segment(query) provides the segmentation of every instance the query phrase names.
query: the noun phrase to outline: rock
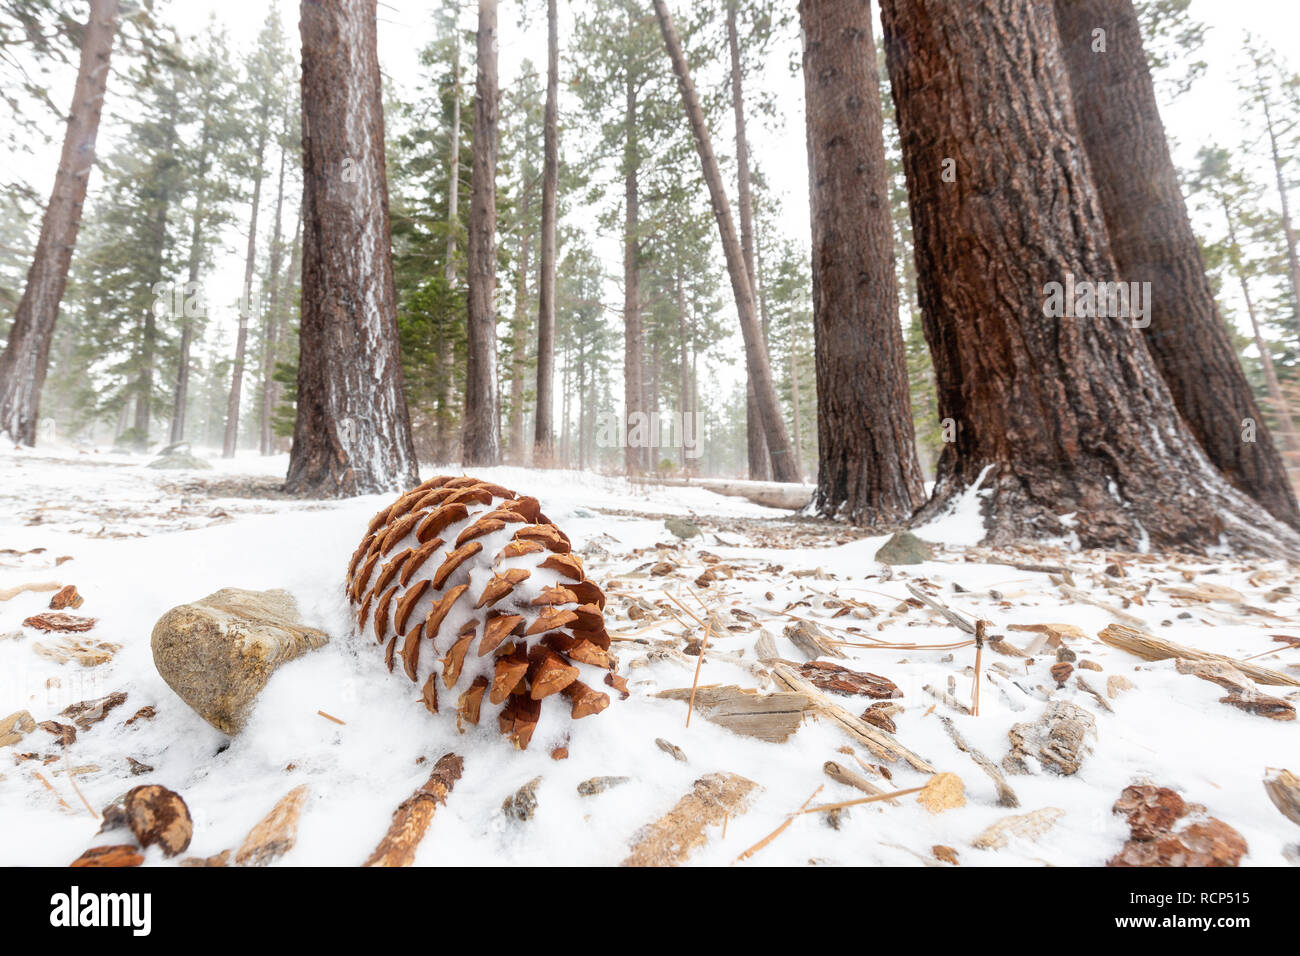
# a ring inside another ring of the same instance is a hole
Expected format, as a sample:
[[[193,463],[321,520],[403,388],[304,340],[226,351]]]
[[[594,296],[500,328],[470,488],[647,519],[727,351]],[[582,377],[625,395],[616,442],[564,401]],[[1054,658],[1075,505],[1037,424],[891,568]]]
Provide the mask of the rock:
[[[1126,817],[1130,827],[1131,839],[1139,841],[1153,840],[1171,831],[1175,823],[1189,812],[1189,807],[1180,795],[1168,788],[1149,785],[1131,785],[1125,789],[1113,807],[1113,812]]]
[[[191,604],[181,605],[165,613],[154,626],[151,640],[155,666],[165,681],[190,707],[216,729],[233,736],[242,729],[256,697],[277,667],[329,642],[328,634],[301,624],[294,598],[285,590],[250,591],[228,587]]]
[[[36,729],[36,722],[28,711],[22,710],[11,714],[0,720],[0,747],[10,746],[18,742],[27,734]]]
[[[684,518],[672,516],[665,519],[664,526],[675,536],[682,539],[687,539],[702,534],[701,530],[692,522]]]
[[[526,822],[532,818],[538,805],[536,790],[542,779],[539,775],[522,786],[513,794],[506,798],[501,807],[503,813],[509,818],[522,822]]]
[[[1013,837],[1031,841],[1037,839],[1050,829],[1064,815],[1064,811],[1055,807],[1044,807],[1026,814],[1007,816],[985,829],[972,843],[974,847],[984,849],[1003,849]]]
[[[1016,723],[1009,731],[1012,748],[1003,761],[1003,769],[1009,773],[1027,773],[1029,768],[1024,761],[1025,757],[1035,757],[1043,768],[1059,774],[1070,775],[1077,772],[1088,750],[1085,737],[1096,735],[1094,718],[1088,711],[1066,701],[1050,701],[1036,723]]]
[[[877,551],[874,557],[875,562],[890,565],[908,565],[922,563],[933,558],[933,551],[930,545],[908,531],[899,531],[889,538]]]
[[[178,450],[170,453],[165,453],[147,465],[151,468],[163,470],[180,470],[185,469],[204,470],[212,468],[211,463],[194,455],[187,450],[183,451]]]
[[[592,796],[621,785],[630,782],[631,778],[626,776],[597,776],[584,781],[577,785],[577,791],[580,796]]]
[[[260,822],[251,829],[235,855],[235,862],[242,866],[264,866],[286,853],[295,845],[297,827],[309,788],[304,784],[295,788],[285,795]]]
[[[1249,849],[1245,839],[1233,828],[1217,818],[1210,818],[1206,821],[1191,824],[1177,834],[1167,834],[1153,841],[1129,840],[1117,855],[1107,862],[1107,867],[1236,867]]]
[[[946,810],[965,806],[964,786],[960,777],[952,772],[934,774],[917,795],[918,802],[932,813],[940,813]]]
[[[181,796],[168,788],[156,784],[135,787],[118,800],[104,808],[101,833],[124,825],[130,829],[140,847],[160,846],[165,856],[175,856],[188,848],[193,834],[193,822],[186,804]]]
[[[1270,799],[1282,814],[1294,823],[1300,826],[1300,778],[1286,769],[1278,769],[1267,775],[1264,780],[1264,786]]]
[[[90,848],[68,866],[73,867],[134,867],[142,864],[145,860],[136,847],[128,844]]]

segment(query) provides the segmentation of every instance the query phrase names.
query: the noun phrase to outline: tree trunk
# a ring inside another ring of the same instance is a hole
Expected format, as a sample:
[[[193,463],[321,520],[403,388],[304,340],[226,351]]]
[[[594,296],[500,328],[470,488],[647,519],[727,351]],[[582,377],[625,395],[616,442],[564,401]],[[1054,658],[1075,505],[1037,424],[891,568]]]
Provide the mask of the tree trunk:
[[[269,286],[263,322],[263,353],[262,368],[259,451],[264,456],[272,454],[273,450],[272,422],[274,394],[274,368],[277,344],[279,305],[279,284],[282,248],[281,243],[282,213],[286,160],[285,151],[282,147],[268,269],[269,275]]]
[[[946,444],[940,458],[935,493],[917,520],[931,518],[974,485],[982,488],[986,541],[996,544],[1024,538],[1066,538],[1084,547],[1205,549],[1228,542],[1258,552],[1296,552],[1300,537],[1244,497],[1216,472],[1178,415],[1138,331],[1126,318],[1048,317],[1045,299],[1070,274],[1091,279],[1116,275],[1102,216],[1080,139],[1051,5],[1031,0],[982,0],[954,4],[932,0],[881,0],[886,47],[908,185],[924,330],[934,358],[939,414],[957,422],[956,442]]]
[[[758,288],[755,260],[750,171],[743,94],[743,75],[737,26],[737,0],[727,0],[726,23],[731,68],[730,79],[735,128],[738,193],[738,211],[741,244],[752,290]],[[746,431],[749,479],[764,480],[770,478],[770,460],[757,406],[757,401],[751,377],[747,371]]]
[[[43,217],[39,239],[4,351],[0,356],[0,429],[16,443],[35,445],[41,392],[48,368],[50,347],[78,233],[89,176],[95,160],[95,146],[116,30],[119,0],[91,0],[88,19],[83,29],[78,72],[54,186]]]
[[[500,461],[500,435],[496,365],[496,323],[495,290],[496,249],[495,232],[497,217],[495,183],[498,149],[498,101],[497,0],[480,0],[477,36],[476,81],[468,256],[468,345],[462,463],[467,466],[494,465]]]
[[[527,229],[530,201],[527,183],[521,181],[520,216],[521,231],[520,242],[520,264],[516,297],[512,339],[509,435],[509,457],[513,464],[522,465],[527,461],[524,446],[525,421],[524,400],[526,368],[527,320],[527,282],[529,267],[530,236]]]
[[[1144,330],[1146,343],[1182,417],[1208,456],[1231,483],[1260,502],[1279,520],[1300,525],[1300,511],[1282,463],[1219,314],[1196,236],[1193,232],[1165,136],[1132,0],[1055,0],[1056,14],[1079,125],[1120,280],[1151,283],[1150,323]],[[1241,441],[1241,430],[1245,419],[1257,422],[1254,442]],[[1094,30],[1105,30],[1106,50],[1094,51]]]
[[[745,346],[747,365],[754,387],[772,464],[773,477],[780,482],[798,482],[797,464],[777,399],[751,284],[742,249],[736,233],[717,160],[713,153],[709,134],[675,27],[663,0],[654,0],[654,5],[688,118],[692,128],[724,249]]]
[[[1296,307],[1300,310],[1300,258],[1297,253],[1297,238],[1290,213],[1289,196],[1284,170],[1284,161],[1280,155],[1278,139],[1267,92],[1258,63],[1255,66],[1258,83],[1258,92],[1264,113],[1266,129],[1270,144],[1270,154],[1278,191],[1291,290]]]
[[[376,0],[305,0],[301,5],[304,191],[302,303],[296,421],[286,486],[289,492],[332,497],[408,489],[418,482],[399,354],[384,151],[382,88],[376,49]]]
[[[626,426],[629,431],[634,426],[633,415],[644,414],[643,369],[643,336],[640,312],[639,272],[640,268],[638,169],[640,161],[637,131],[638,107],[638,78],[634,71],[633,62],[629,57],[626,80],[625,133],[623,157],[625,184],[624,269],[624,387]],[[648,449],[633,446],[629,441],[625,449],[625,467],[629,474],[641,473],[648,468]],[[634,4],[628,3],[627,14],[629,40],[634,34],[638,14]]]
[[[557,204],[559,157],[558,134],[558,35],[557,0],[548,0],[548,76],[544,118],[544,155],[540,249],[536,399],[533,466],[550,467],[554,456],[554,428],[553,415]]]
[[[1286,451],[1293,454],[1300,451],[1300,439],[1297,435],[1287,402],[1282,392],[1268,345],[1262,333],[1243,261],[1242,251],[1238,242],[1235,221],[1227,199],[1221,197],[1220,202],[1225,218],[1228,230],[1230,262],[1237,277],[1252,328],[1254,340],[1265,377],[1266,386],[1278,419],[1283,442]]]
[[[142,452],[149,447],[149,433],[152,420],[152,407],[155,357],[157,340],[157,315],[153,306],[145,309],[141,318],[140,333],[139,369],[137,375],[134,433],[134,443]],[[164,281],[164,258],[167,241],[167,224],[170,201],[170,192],[165,180],[160,184],[161,192],[154,218],[151,256],[152,272],[147,287],[156,289]],[[170,302],[175,303],[175,295],[169,297]],[[170,143],[167,148],[170,154]]]
[[[818,486],[814,499],[817,514],[884,529],[904,523],[924,500],[923,474],[916,455],[903,341],[901,334],[880,90],[869,0],[802,0],[799,7],[804,41],[803,57],[812,231],[812,270],[819,448]]]
[[[223,458],[233,458],[237,450],[240,408],[244,373],[248,331],[252,310],[252,284],[256,253],[256,235],[267,133],[266,122],[268,118],[264,112],[255,153],[254,182],[245,265],[245,270],[239,308],[239,325],[237,335],[231,387],[228,398],[223,447]]]
[[[198,281],[204,254],[203,231],[207,214],[206,198],[213,143],[213,116],[210,96],[205,95],[200,143],[196,169],[197,179],[194,213],[192,219],[186,287],[183,291],[186,305],[179,317],[181,328],[176,379],[173,396],[173,407],[168,440],[172,444],[180,442],[184,439],[188,407],[189,387],[194,318],[189,312],[188,303],[191,297],[198,295]]]

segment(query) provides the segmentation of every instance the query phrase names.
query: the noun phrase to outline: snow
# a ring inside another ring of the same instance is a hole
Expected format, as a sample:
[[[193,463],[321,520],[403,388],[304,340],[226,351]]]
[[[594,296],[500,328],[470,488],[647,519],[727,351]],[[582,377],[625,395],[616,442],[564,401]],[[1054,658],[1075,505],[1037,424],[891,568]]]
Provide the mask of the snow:
[[[861,796],[822,773],[828,759],[864,772],[846,746],[871,765],[880,762],[825,720],[810,719],[784,744],[735,735],[696,714],[687,730],[684,703],[653,698],[658,690],[690,686],[696,658],[648,660],[642,640],[682,640],[676,620],[629,621],[624,600],[611,597],[607,615],[610,634],[639,634],[614,645],[632,696],[570,726],[569,759],[554,762],[538,737],[524,753],[513,750],[487,722],[461,737],[450,706],[431,716],[400,669],[389,675],[372,637],[357,636],[343,586],[348,559],[388,495],[324,502],[250,496],[216,498],[199,486],[266,488],[283,473],[285,458],[213,460],[213,471],[157,472],[144,467],[148,459],[43,449],[0,452],[0,552],[0,565],[0,591],[33,580],[76,584],[97,624],[85,637],[122,645],[110,662],[92,668],[55,663],[32,652],[55,639],[20,624],[47,606],[49,593],[24,593],[0,604],[0,717],[24,708],[42,722],[73,702],[126,690],[128,701],[62,751],[42,729],[0,752],[0,864],[65,864],[89,847],[121,841],[116,833],[102,835],[67,776],[76,767],[75,785],[97,811],[131,786],[155,781],[181,793],[195,818],[192,857],[230,850],[294,786],[310,787],[295,846],[279,863],[355,865],[366,858],[385,832],[394,808],[428,777],[433,761],[450,750],[464,756],[464,774],[419,847],[416,864],[616,864],[640,827],[666,813],[703,774],[726,770],[755,780],[762,789],[690,858],[691,865],[726,865],[779,826],[820,787],[814,805]],[[837,832],[818,813],[802,816],[743,865],[921,865],[937,843],[957,848],[963,865],[1099,865],[1120,850],[1127,827],[1109,810],[1125,785],[1146,781],[1172,788],[1240,831],[1251,846],[1245,864],[1279,865],[1300,831],[1272,807],[1261,783],[1266,767],[1297,768],[1296,724],[1272,721],[1221,705],[1222,688],[1176,672],[1172,661],[1147,663],[1091,639],[1114,618],[1103,608],[1066,602],[1044,574],[1014,569],[1033,558],[980,549],[977,490],[917,534],[942,546],[933,562],[885,571],[871,559],[884,538],[789,519],[787,514],[694,488],[635,486],[614,477],[500,467],[475,474],[535,497],[585,556],[589,577],[675,608],[666,592],[701,614],[694,591],[727,621],[732,605],[753,610],[786,659],[803,659],[782,633],[782,610],[820,621],[832,635],[859,643],[951,644],[963,636],[929,611],[900,607],[910,582],[931,581],[944,601],[1024,647],[1037,635],[1008,628],[1052,622],[1074,623],[1090,637],[1070,645],[1105,671],[1076,670],[1104,695],[1108,675],[1123,675],[1137,685],[1102,708],[1071,682],[1057,691],[1047,673],[1051,652],[1024,660],[983,654],[1025,675],[982,687],[980,717],[961,715],[925,694],[927,684],[969,700],[973,651],[843,647],[847,666],[886,676],[901,688],[898,741],[965,782],[967,806],[935,815],[908,798],[851,808]],[[154,622],[169,608],[228,586],[291,591],[307,621],[333,635],[330,644],[277,670],[241,735],[228,739],[191,712],[156,674],[148,641]],[[1125,609],[1161,637],[1297,675],[1300,651],[1272,641],[1273,633],[1297,635],[1297,595],[1264,593],[1295,581],[1287,564],[1128,558],[1125,586],[1145,596]],[[998,807],[993,783],[950,740],[937,717],[949,715],[968,742],[998,763],[1008,749],[1007,729],[1042,713],[1047,690],[1094,713],[1099,733],[1078,774],[1008,776],[1022,803],[1016,811]],[[756,685],[749,663],[758,630],[714,633],[699,684]],[[990,851],[970,846],[981,830],[1006,816],[1052,806],[1065,814],[1043,837]],[[1272,616],[1241,614],[1229,603],[1186,604],[1161,588],[1190,585],[1188,576],[1236,589]],[[1069,563],[1080,586],[1117,607],[1120,599],[1095,587],[1112,555],[1062,552],[1039,559]],[[501,801],[539,775],[537,815],[526,823],[506,819]],[[705,588],[690,583],[704,567],[701,550],[718,556],[736,575]],[[707,532],[680,545],[662,526],[667,514],[690,515]],[[576,784],[595,776],[628,776],[629,783],[582,798]],[[885,787],[917,787],[927,778],[897,762]],[[662,559],[683,564],[681,575],[651,576],[645,566]],[[880,612],[834,615],[845,599],[869,603]],[[655,745],[658,737],[678,745],[688,758],[681,763]],[[837,696],[836,702],[858,714],[870,700]],[[157,707],[154,719],[123,723],[145,704]],[[127,755],[155,769],[132,777]],[[27,752],[58,755],[52,763],[16,758]],[[1294,688],[1267,687],[1266,694],[1295,699]],[[174,865],[153,848],[147,864]]]

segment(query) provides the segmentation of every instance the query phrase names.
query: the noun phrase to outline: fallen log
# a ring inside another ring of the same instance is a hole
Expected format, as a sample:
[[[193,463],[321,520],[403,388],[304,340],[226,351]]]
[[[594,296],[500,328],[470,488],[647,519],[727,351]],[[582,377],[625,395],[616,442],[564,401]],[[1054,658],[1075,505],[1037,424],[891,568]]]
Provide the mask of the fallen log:
[[[726,496],[742,497],[756,504],[773,508],[792,510],[801,510],[810,502],[815,489],[813,485],[732,479],[632,478],[633,482],[640,484],[682,487],[697,487]]]

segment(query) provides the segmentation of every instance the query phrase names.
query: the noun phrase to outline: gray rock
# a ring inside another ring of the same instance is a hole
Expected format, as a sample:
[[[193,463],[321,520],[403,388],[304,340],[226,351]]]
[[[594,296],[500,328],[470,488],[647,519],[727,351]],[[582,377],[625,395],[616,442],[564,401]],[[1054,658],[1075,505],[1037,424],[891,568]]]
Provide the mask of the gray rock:
[[[664,527],[677,537],[683,539],[687,539],[701,534],[701,530],[692,522],[684,518],[676,517],[670,517],[664,520]]]
[[[899,531],[889,538],[877,551],[874,558],[876,562],[888,565],[903,565],[918,564],[933,558],[933,552],[931,546],[907,531]]]
[[[257,696],[277,667],[327,643],[330,638],[324,632],[302,625],[294,598],[284,590],[258,591],[226,588],[195,602],[171,609],[156,622],[151,640],[155,666],[165,681],[190,707],[216,729],[232,735],[241,731]]]
[[[193,469],[198,470],[211,469],[212,465],[206,460],[186,451],[177,451],[163,455],[149,463],[147,467],[164,470],[174,470]]]

